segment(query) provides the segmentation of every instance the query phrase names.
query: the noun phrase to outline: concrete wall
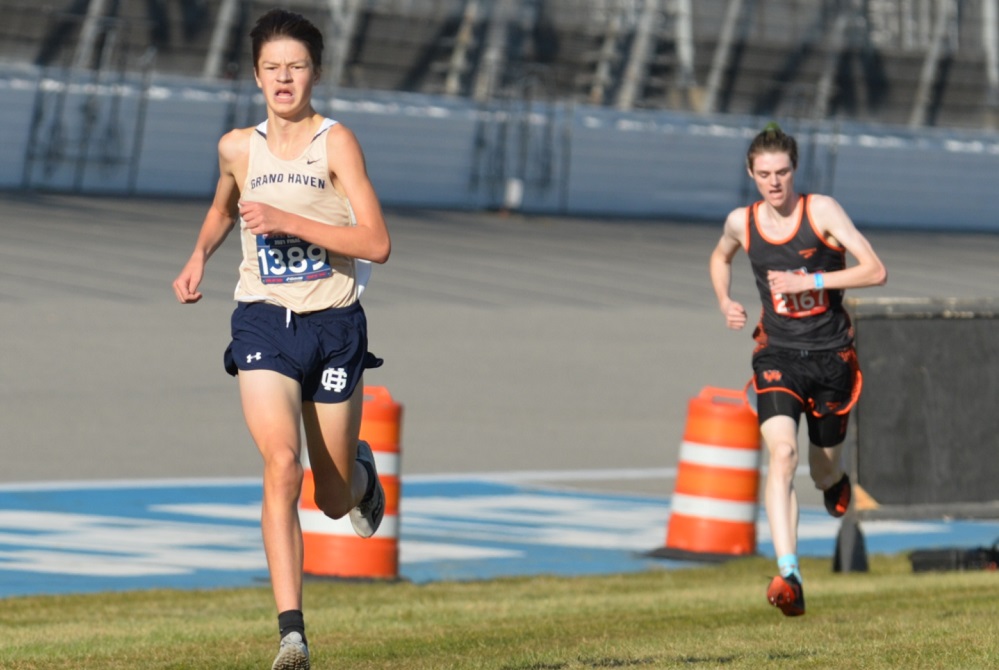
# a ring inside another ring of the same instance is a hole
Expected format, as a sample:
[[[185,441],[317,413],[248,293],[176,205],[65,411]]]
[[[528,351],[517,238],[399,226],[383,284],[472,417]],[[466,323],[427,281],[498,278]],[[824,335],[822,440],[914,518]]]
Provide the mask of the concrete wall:
[[[317,101],[317,108],[350,126],[362,142],[373,181],[386,206],[477,209],[502,206],[511,179],[523,185],[519,208],[532,213],[721,220],[729,210],[756,198],[743,166],[745,148],[766,119],[743,117],[706,117],[663,112],[619,112],[604,108],[502,101],[480,108],[470,101],[395,93],[344,91]],[[263,107],[251,84],[210,84],[196,80],[172,79],[100,81],[84,76],[25,68],[0,71],[0,152],[0,188],[153,196],[209,197],[217,175],[216,143],[230,127],[253,124],[263,116]],[[787,120],[784,127],[798,137],[801,148],[798,188],[834,194],[860,226],[998,231],[999,134],[934,130],[916,132],[903,128],[824,124],[806,126]]]

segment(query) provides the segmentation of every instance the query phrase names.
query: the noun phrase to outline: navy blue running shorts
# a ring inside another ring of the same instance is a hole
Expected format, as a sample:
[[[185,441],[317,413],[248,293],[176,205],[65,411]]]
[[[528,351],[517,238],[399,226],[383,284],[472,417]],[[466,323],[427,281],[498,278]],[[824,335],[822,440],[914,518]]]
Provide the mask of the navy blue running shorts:
[[[860,394],[863,381],[853,346],[838,350],[818,351],[802,351],[769,346],[759,351],[753,356],[754,382],[757,399],[757,411],[760,424],[774,416],[790,416],[797,422],[804,411],[807,420],[810,443],[820,447],[833,447],[843,442],[846,435],[849,414]]]
[[[297,314],[279,306],[262,302],[240,302],[231,316],[232,341],[223,355],[226,372],[234,376],[241,370],[272,370],[298,381],[301,386],[302,400],[320,403],[340,403],[350,398],[365,369],[379,367],[383,362],[367,351],[366,316],[359,302],[345,308],[333,308],[305,314]]]

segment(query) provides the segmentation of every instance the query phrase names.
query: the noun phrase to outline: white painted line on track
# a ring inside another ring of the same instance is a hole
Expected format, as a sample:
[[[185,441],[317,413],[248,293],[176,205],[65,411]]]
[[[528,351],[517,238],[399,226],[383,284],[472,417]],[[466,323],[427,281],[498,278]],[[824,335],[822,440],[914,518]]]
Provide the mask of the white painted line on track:
[[[224,478],[214,477],[206,478],[125,479],[103,480],[75,480],[9,483],[0,484],[0,492],[35,491],[93,490],[144,488],[175,488],[212,486],[225,487],[239,487],[260,484],[262,480],[258,477],[247,478],[243,477]]]
[[[677,474],[677,467],[660,468],[638,468],[571,470],[540,470],[477,472],[402,475],[403,481],[415,484],[472,481],[517,484],[575,481],[603,481],[657,479],[674,479]],[[101,480],[79,480],[0,483],[0,492],[106,489],[155,488],[218,486],[248,486],[262,483],[259,477],[209,477],[203,478],[127,479]],[[796,472],[796,476],[808,476],[808,466],[800,466]],[[761,467],[761,474],[766,473],[766,465]]]

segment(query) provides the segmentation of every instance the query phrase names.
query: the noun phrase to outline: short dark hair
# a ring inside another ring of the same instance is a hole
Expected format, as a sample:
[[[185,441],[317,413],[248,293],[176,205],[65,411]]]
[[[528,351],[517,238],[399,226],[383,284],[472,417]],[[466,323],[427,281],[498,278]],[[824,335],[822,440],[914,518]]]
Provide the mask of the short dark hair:
[[[747,167],[752,171],[755,157],[763,153],[787,153],[795,170],[797,168],[798,156],[798,150],[796,141],[793,136],[785,133],[776,122],[771,122],[754,138],[747,152]]]
[[[310,21],[300,14],[282,9],[273,9],[260,16],[250,33],[252,44],[253,68],[257,69],[261,50],[264,44],[277,39],[288,38],[301,42],[308,50],[314,70],[318,72],[322,65],[322,55],[324,46],[322,33]]]

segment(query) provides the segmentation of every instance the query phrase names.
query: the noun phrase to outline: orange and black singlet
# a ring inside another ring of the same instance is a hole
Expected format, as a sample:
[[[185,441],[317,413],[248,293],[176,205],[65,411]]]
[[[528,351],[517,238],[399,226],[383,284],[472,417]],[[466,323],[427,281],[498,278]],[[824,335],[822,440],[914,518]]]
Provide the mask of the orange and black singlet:
[[[812,289],[795,295],[773,295],[770,289],[767,274],[769,270],[809,273],[838,271],[846,267],[844,247],[831,245],[815,228],[809,212],[810,197],[802,194],[798,214],[798,220],[791,234],[783,239],[770,239],[763,233],[759,226],[758,209],[764,202],[758,202],[747,208],[747,250],[763,307],[761,320],[753,336],[761,346],[772,346],[802,350],[834,350],[850,345],[854,339],[849,317],[842,305],[844,292],[838,289]]]

